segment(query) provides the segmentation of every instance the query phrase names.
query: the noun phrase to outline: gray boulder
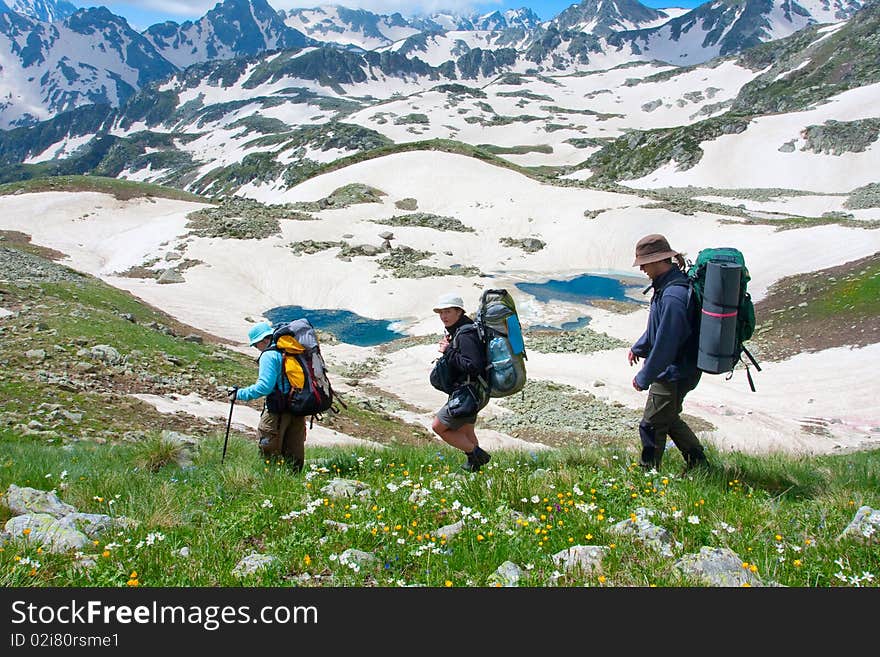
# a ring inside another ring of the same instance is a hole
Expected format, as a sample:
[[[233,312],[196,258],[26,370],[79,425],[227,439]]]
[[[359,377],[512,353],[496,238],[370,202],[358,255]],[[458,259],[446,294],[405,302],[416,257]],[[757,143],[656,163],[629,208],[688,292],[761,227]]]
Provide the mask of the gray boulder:
[[[32,514],[47,514],[59,518],[68,514],[76,512],[76,508],[61,501],[53,491],[43,491],[28,487],[20,487],[11,483],[3,498],[3,503],[12,511],[13,515]]]
[[[101,533],[115,526],[114,520],[109,515],[74,512],[59,519],[59,523],[64,526],[84,534],[90,539],[94,539]]]
[[[162,284],[173,284],[186,282],[184,278],[177,270],[173,269],[165,269],[157,279],[157,283]]]
[[[266,555],[253,552],[240,560],[233,569],[232,574],[239,578],[251,575],[266,568],[278,559],[272,555]]]
[[[640,506],[634,513],[634,517],[618,522],[611,528],[611,532],[620,535],[634,535],[636,538],[665,556],[673,557],[672,547],[680,548],[681,544],[675,541],[672,535],[664,528],[653,524],[649,519],[651,511]]]
[[[15,538],[21,537],[29,543],[42,545],[45,550],[52,553],[62,553],[83,548],[90,544],[90,539],[86,534],[64,523],[54,516],[44,513],[17,515],[5,523],[5,530]]]
[[[587,545],[574,545],[552,555],[553,562],[565,572],[579,572],[583,574],[602,573],[602,560],[609,549],[603,546]]]
[[[338,478],[334,478],[321,488],[321,492],[328,497],[337,498],[350,498],[368,490],[368,486],[362,482],[357,480]]]
[[[880,541],[880,511],[873,509],[866,505],[862,505],[857,511],[853,519],[839,536],[837,540],[847,539],[851,539],[861,543],[870,543]]]
[[[707,586],[719,587],[764,586],[760,578],[752,572],[749,568],[743,567],[743,559],[729,548],[711,548],[703,545],[698,554],[691,554],[685,555],[674,563],[674,567],[682,573],[695,578]]]
[[[489,586],[512,587],[518,587],[524,571],[516,564],[508,560],[502,563],[496,570],[496,571],[487,578],[487,583]]]
[[[433,531],[432,535],[437,538],[444,538],[448,540],[450,538],[461,532],[464,527],[463,521],[457,521],[455,523],[441,527]]]
[[[109,345],[103,344],[93,346],[89,350],[89,354],[93,359],[98,360],[110,365],[115,365],[122,362],[123,358],[117,349]]]
[[[376,556],[370,553],[355,549],[349,548],[342,553],[339,558],[340,563],[346,565],[351,564],[355,564],[360,567],[371,567],[379,565],[381,562]]]

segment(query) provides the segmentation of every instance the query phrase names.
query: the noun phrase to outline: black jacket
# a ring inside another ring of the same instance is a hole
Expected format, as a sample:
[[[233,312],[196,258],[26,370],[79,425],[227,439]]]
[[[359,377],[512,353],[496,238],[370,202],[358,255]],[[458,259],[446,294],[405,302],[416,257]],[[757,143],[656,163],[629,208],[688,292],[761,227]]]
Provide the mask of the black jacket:
[[[445,353],[454,383],[463,383],[469,378],[474,381],[478,377],[485,377],[486,359],[484,347],[480,339],[476,326],[470,318],[463,314],[455,324],[447,329],[451,342]]]

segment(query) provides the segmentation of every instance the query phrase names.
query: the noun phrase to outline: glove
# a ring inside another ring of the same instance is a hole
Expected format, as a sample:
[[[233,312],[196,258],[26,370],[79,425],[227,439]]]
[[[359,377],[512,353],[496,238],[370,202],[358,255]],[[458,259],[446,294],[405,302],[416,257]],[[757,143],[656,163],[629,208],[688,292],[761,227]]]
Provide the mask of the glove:
[[[238,386],[228,387],[226,392],[228,401],[234,401],[237,396]]]

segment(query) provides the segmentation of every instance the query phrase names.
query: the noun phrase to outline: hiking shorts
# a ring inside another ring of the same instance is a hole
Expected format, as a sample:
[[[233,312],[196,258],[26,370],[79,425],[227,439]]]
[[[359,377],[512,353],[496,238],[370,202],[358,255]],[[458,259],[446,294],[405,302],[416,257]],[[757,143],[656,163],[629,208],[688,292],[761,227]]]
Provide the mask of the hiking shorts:
[[[471,415],[459,416],[453,416],[449,410],[449,403],[452,398],[451,394],[446,403],[436,412],[435,417],[444,425],[450,429],[457,430],[466,425],[476,423],[478,412],[485,407],[489,400],[488,394],[480,399],[480,404],[477,412]]]
[[[438,420],[444,425],[450,429],[457,430],[463,426],[469,424],[475,424],[477,419],[477,414],[466,416],[453,417],[448,413],[448,402],[439,409],[435,415]]]

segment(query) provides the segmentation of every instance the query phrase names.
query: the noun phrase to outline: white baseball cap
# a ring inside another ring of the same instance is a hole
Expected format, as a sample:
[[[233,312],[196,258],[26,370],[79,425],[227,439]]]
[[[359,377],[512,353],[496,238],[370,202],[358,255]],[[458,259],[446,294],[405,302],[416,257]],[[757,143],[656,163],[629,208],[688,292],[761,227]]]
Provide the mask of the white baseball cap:
[[[459,308],[464,310],[464,305],[461,297],[454,294],[445,294],[440,296],[432,310],[436,313],[443,309],[452,308]]]

